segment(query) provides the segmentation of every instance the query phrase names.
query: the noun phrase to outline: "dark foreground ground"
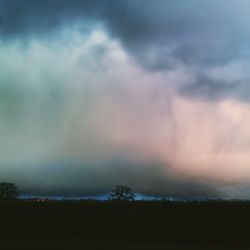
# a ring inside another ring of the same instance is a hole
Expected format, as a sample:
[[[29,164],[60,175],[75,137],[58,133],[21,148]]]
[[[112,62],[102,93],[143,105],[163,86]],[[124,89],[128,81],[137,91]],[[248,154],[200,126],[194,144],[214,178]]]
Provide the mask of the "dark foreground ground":
[[[177,203],[169,202],[132,202],[124,203],[87,201],[69,202],[42,202],[20,201],[10,201],[8,202],[0,202],[0,249],[80,249],[106,249],[110,250],[129,249],[141,250],[139,249],[194,250],[228,250],[233,249],[237,250],[250,249],[250,203],[242,202],[181,202]]]

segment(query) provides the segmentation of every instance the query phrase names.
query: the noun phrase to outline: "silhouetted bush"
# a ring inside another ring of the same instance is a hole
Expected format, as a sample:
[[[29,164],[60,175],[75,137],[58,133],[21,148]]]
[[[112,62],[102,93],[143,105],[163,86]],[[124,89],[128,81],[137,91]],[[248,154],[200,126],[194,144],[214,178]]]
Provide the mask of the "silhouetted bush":
[[[110,200],[125,201],[131,201],[135,200],[135,195],[131,188],[126,186],[118,186],[112,190],[109,198]]]
[[[18,196],[18,190],[17,186],[13,183],[8,183],[2,182],[4,183],[0,183],[0,198],[1,200],[14,199]]]

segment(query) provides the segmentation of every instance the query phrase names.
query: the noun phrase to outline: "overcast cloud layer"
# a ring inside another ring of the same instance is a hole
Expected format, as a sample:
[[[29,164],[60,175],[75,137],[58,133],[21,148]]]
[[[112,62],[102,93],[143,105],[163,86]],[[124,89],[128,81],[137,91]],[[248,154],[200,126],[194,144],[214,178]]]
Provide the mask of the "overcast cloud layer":
[[[58,0],[49,1],[21,0],[0,0],[0,145],[1,179],[5,181],[15,181],[25,193],[76,195],[105,193],[114,186],[120,184],[128,185],[141,193],[186,196],[249,197],[250,165],[250,105],[249,80],[250,52],[249,48],[250,32],[250,2],[246,0],[179,1],[169,0],[144,1]]]

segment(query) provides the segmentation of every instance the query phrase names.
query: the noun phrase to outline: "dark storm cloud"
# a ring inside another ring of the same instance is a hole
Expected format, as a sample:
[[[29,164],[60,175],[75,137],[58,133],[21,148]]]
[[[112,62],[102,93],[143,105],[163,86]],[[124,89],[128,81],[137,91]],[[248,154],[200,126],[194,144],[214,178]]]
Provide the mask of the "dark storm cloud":
[[[222,22],[217,9],[213,4],[208,4],[203,2],[193,1],[178,3],[172,0],[166,1],[159,0],[154,2],[137,0],[138,1],[126,1],[126,6],[119,5],[116,11],[109,11],[108,15],[109,19],[109,24],[114,35],[120,37],[126,48],[136,54],[140,62],[153,69],[164,69],[180,61],[187,62],[208,62],[216,61],[218,56],[217,52],[220,48],[219,42],[223,31]],[[210,52],[206,53],[209,48]],[[217,41],[213,41],[215,37]]]
[[[190,178],[184,177],[177,177],[170,173],[166,174],[166,170],[163,171],[164,167],[146,162],[130,162],[126,160],[115,160],[106,162],[97,162],[73,163],[75,162],[67,163],[63,162],[40,167],[35,166],[32,172],[25,170],[13,173],[11,169],[2,176],[2,180],[14,180],[21,188],[20,192],[28,194],[73,196],[94,195],[103,194],[109,192],[113,187],[121,184],[129,186],[135,191],[144,194],[169,196],[178,197],[223,197],[225,194],[219,191],[216,185],[210,184]]]
[[[7,1],[3,0],[0,4],[1,26],[0,25],[2,38],[14,39],[17,38],[28,38],[32,36],[36,36],[43,35],[47,36],[52,33],[60,30],[73,24],[77,21],[84,22],[96,21],[100,17],[102,12],[106,5],[107,1],[84,0],[84,1],[77,0],[77,1],[58,0],[52,1],[47,0],[43,1],[29,0],[31,1],[21,0],[17,0]]]
[[[230,96],[228,95],[234,96],[234,91],[237,90],[237,86],[241,83],[237,81],[233,82],[222,80],[217,80],[210,78],[206,76],[200,76],[196,81],[186,85],[180,88],[179,93],[186,96],[190,97],[194,97],[196,96],[209,100],[215,100],[213,101],[219,100],[224,96]]]
[[[32,37],[48,38],[59,33],[65,29],[71,29],[76,26],[84,32],[88,32],[96,25],[101,25],[113,37],[119,40],[124,47],[136,60],[140,65],[149,70],[155,71],[172,69],[181,63],[187,67],[199,67],[198,75],[202,74],[204,68],[214,65],[222,65],[243,57],[249,57],[247,50],[250,33],[245,22],[241,22],[241,12],[229,12],[238,7],[235,2],[222,0],[203,1],[193,0],[188,1],[160,0],[153,1],[135,0],[118,1],[106,0],[55,0],[51,1],[47,0],[42,1],[30,0],[1,0],[0,5],[0,33],[2,41],[20,39],[28,40]],[[211,90],[218,86],[218,93],[223,93],[222,89],[228,89],[229,85],[224,88],[224,84],[214,84],[211,79],[207,80],[200,85],[195,83],[190,84],[194,94],[205,96],[209,99],[211,95]],[[241,0],[240,3],[246,4],[245,0]],[[211,86],[207,85],[210,80]],[[226,6],[231,6],[231,9]]]
[[[197,63],[198,62],[213,62],[230,57],[228,50],[223,54],[217,53],[224,49],[224,39],[223,35],[227,32],[226,25],[223,19],[223,14],[221,10],[221,4],[217,4],[213,1],[209,2],[203,2],[195,0],[180,3],[172,0],[164,1],[165,0],[148,1],[136,0],[118,1],[106,0],[102,1],[98,0],[76,0],[72,1],[66,0],[43,1],[29,0],[2,0],[0,5],[1,25],[1,34],[2,38],[6,37],[13,38],[32,36],[42,34],[47,35],[74,24],[74,23],[85,24],[102,23],[114,37],[118,38],[129,51],[133,52],[141,63],[156,70],[168,67],[177,61]],[[224,0],[218,2],[224,3]]]

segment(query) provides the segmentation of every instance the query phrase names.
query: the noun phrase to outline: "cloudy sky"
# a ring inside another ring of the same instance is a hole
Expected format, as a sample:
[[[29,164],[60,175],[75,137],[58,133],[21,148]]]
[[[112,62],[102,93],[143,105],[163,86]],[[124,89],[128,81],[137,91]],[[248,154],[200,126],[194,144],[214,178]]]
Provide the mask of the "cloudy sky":
[[[250,16],[250,1],[246,0],[157,0],[153,1],[137,0],[0,0],[0,179],[17,183],[23,193],[54,195],[88,195],[105,193],[116,185],[127,185],[140,193],[178,196],[209,196],[236,198],[250,198]]]

